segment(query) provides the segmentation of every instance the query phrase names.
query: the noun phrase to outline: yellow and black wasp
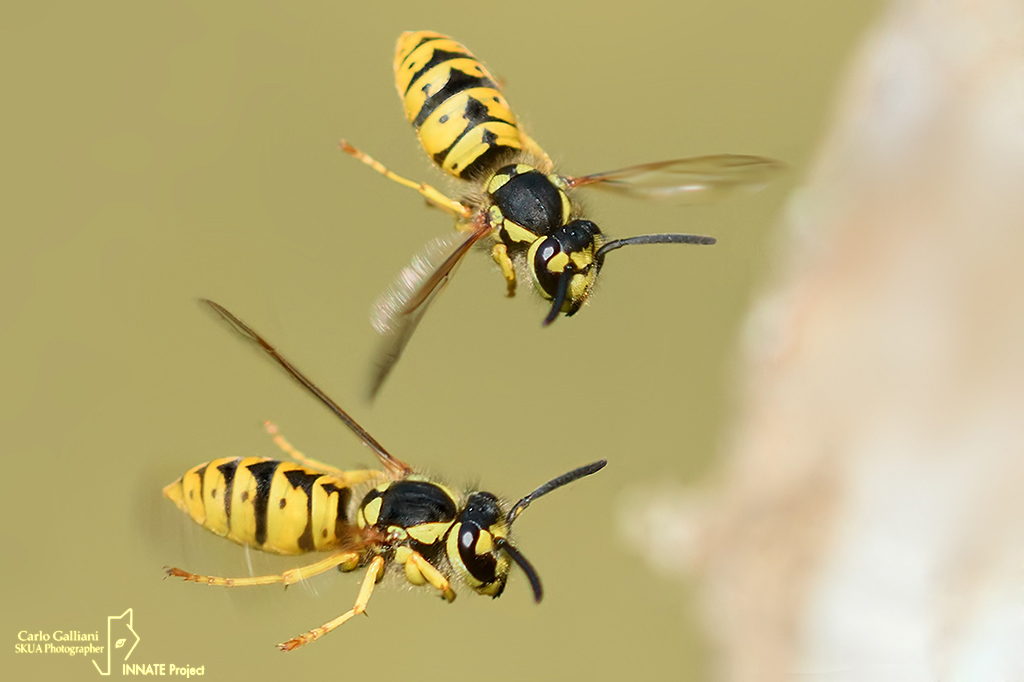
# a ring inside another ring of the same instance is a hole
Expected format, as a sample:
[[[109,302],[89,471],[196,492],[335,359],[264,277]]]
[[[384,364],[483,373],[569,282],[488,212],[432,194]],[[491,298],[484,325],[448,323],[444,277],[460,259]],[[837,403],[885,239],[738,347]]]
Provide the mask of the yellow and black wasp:
[[[414,472],[412,468],[389,453],[326,394],[245,323],[217,303],[205,302],[271,357],[345,423],[378,458],[384,470],[343,471],[311,459],[296,450],[268,423],[275,441],[295,462],[256,457],[217,459],[194,467],[164,489],[164,494],[201,526],[234,542],[275,554],[296,555],[312,552],[330,552],[324,559],[279,574],[234,578],[200,575],[169,567],[167,575],[209,585],[240,586],[295,583],[335,568],[345,571],[367,569],[353,608],[335,619],[278,645],[285,652],[317,639],[365,610],[372,592],[389,567],[399,567],[412,585],[431,585],[450,603],[456,596],[450,584],[455,577],[480,594],[498,598],[503,591],[513,562],[527,575],[536,601],[541,601],[542,589],[536,570],[511,541],[511,528],[519,514],[537,498],[605,467],[604,459],[555,477],[511,506],[488,491],[458,492]]]
[[[431,241],[375,304],[372,325],[386,338],[370,391],[375,394],[403,350],[425,310],[470,248],[485,237],[492,237],[491,254],[506,279],[508,296],[515,294],[517,268],[528,273],[541,296],[552,301],[544,325],[550,324],[559,314],[574,315],[588,298],[607,254],[624,246],[655,243],[714,244],[715,238],[686,234],[650,234],[609,241],[595,223],[585,218],[574,190],[589,185],[641,198],[667,199],[686,204],[713,200],[740,188],[761,188],[782,164],[764,157],[726,154],[664,161],[583,176],[559,175],[547,154],[523,131],[493,76],[463,45],[437,32],[405,32],[398,40],[394,62],[396,85],[406,113],[425,151],[441,169],[463,181],[461,201],[453,200],[431,186],[401,177],[343,140],[340,148],[386,176],[421,193],[430,203],[455,217],[457,232]]]

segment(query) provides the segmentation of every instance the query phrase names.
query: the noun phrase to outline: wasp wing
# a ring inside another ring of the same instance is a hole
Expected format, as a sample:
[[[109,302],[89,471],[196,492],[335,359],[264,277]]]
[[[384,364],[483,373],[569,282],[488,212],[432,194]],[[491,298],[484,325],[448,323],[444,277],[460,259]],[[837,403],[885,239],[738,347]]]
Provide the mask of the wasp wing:
[[[327,407],[372,450],[391,478],[400,479],[412,473],[412,468],[406,463],[393,456],[370,434],[331,398],[260,335],[243,321],[225,308],[212,300],[200,299],[234,327],[236,331],[258,346],[294,379],[318,399]]]
[[[480,227],[470,232],[455,232],[436,238],[427,244],[376,302],[371,313],[371,325],[381,334],[382,339],[371,377],[370,393],[371,399],[375,396],[400,356],[427,309],[446,284],[461,260],[475,243],[489,232],[488,228]]]
[[[724,154],[688,158],[644,164],[592,175],[565,178],[570,187],[592,186],[637,198],[661,200],[683,205],[718,201],[742,190],[753,192],[764,188],[785,165],[776,160],[759,156]]]

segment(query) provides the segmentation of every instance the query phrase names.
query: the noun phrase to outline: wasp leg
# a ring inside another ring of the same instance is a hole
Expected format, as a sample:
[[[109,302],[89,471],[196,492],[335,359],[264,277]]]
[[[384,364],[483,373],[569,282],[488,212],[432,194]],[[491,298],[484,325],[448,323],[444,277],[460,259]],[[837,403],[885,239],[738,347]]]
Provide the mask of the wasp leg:
[[[264,427],[267,433],[271,436],[273,441],[278,447],[292,458],[304,465],[321,471],[341,479],[347,485],[356,485],[375,479],[386,478],[386,473],[376,470],[364,470],[344,471],[311,458],[294,448],[282,435],[274,423],[266,420]]]
[[[457,201],[451,199],[432,186],[407,179],[391,171],[370,156],[352,146],[346,140],[340,140],[339,145],[340,149],[354,157],[391,180],[417,191],[432,204],[453,215],[466,219],[472,217],[472,209]]]
[[[168,576],[182,578],[187,581],[228,587],[264,585],[282,583],[286,586],[296,583],[327,571],[338,566],[344,571],[352,571],[358,566],[360,555],[355,552],[340,552],[315,563],[286,571],[280,574],[248,577],[244,578],[230,578],[193,574],[174,567],[165,569]]]
[[[375,585],[382,577],[385,562],[384,558],[378,555],[370,562],[361,587],[355,603],[352,609],[341,616],[288,641],[279,644],[278,648],[284,651],[289,651],[320,638],[355,616],[364,612]]]
[[[504,243],[499,243],[494,245],[491,252],[492,258],[499,266],[507,283],[507,296],[512,298],[515,294],[516,286],[516,275],[512,260],[508,255],[507,248]]]
[[[546,174],[552,172],[554,168],[554,164],[546,152],[528,135],[520,129],[519,136],[526,151],[537,158],[541,163],[539,170]]]
[[[420,585],[427,582],[440,591],[444,599],[450,603],[456,598],[455,592],[451,589],[449,580],[422,556],[417,552],[411,551],[406,560],[405,565],[407,579],[413,584]]]

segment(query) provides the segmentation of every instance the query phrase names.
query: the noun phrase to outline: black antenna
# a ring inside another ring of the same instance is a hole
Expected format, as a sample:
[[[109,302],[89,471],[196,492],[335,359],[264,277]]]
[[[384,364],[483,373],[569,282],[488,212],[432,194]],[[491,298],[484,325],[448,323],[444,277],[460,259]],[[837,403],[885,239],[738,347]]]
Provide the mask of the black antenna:
[[[507,523],[510,527],[521,512],[527,508],[534,500],[554,490],[574,481],[597,472],[607,464],[607,460],[600,460],[591,464],[580,467],[555,478],[542,485],[516,503],[509,512],[507,516]],[[521,552],[505,538],[496,537],[494,541],[496,547],[507,553],[512,560],[523,570],[529,581],[534,594],[535,601],[539,603],[542,599],[543,593],[541,582],[537,572]]]
[[[570,261],[566,265],[559,279],[558,286],[556,293],[553,299],[552,308],[544,320],[541,326],[548,326],[556,319],[565,301],[572,277],[575,273],[575,268]]]
[[[520,551],[509,542],[503,538],[494,538],[495,546],[507,553],[512,560],[521,568],[526,575],[530,583],[534,596],[535,602],[539,603],[542,599],[543,595],[542,585],[538,574],[531,564]]]
[[[591,464],[580,467],[555,478],[539,487],[516,503],[508,513],[506,521],[509,526],[513,524],[519,514],[529,506],[536,499],[574,481],[597,472],[608,463],[603,459]]]
[[[595,256],[595,260],[601,262],[606,254],[611,251],[625,246],[643,244],[654,244],[673,243],[682,244],[713,245],[717,241],[714,237],[688,234],[651,234],[610,241],[600,247]]]

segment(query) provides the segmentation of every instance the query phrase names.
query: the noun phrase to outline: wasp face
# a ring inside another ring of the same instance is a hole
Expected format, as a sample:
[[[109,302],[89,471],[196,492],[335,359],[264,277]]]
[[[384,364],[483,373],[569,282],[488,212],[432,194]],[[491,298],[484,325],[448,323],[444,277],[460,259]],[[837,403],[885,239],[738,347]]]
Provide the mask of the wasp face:
[[[508,528],[496,497],[488,492],[477,492],[470,495],[463,510],[449,530],[446,545],[446,552],[453,567],[468,585],[481,594],[498,597],[504,589],[508,577],[510,562],[505,552],[500,551],[498,546],[507,536]]]
[[[568,220],[571,210],[571,205],[557,176],[548,176],[528,164],[507,165],[495,172],[486,185],[486,192],[491,205],[487,215],[492,228],[497,230],[499,238],[510,248],[530,244],[540,236],[545,236]]]
[[[570,317],[578,310],[590,292],[597,275],[599,264],[596,260],[596,254],[604,239],[596,223],[586,220],[575,220],[554,230],[545,238],[536,240],[528,250],[527,262],[539,292],[547,299],[556,298],[563,277],[569,277],[560,310]]]

